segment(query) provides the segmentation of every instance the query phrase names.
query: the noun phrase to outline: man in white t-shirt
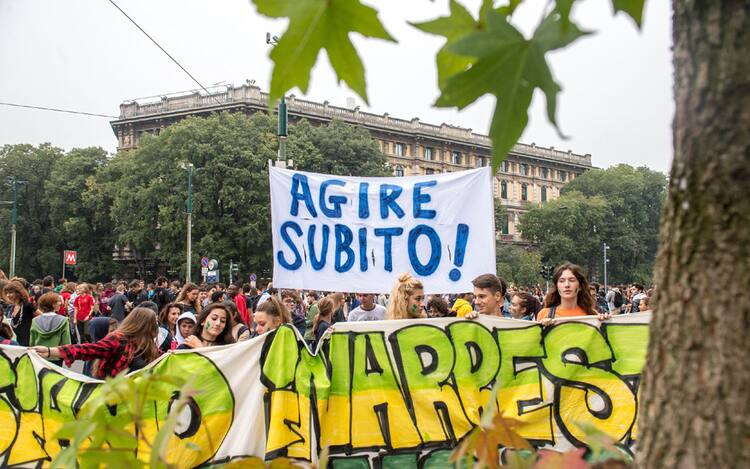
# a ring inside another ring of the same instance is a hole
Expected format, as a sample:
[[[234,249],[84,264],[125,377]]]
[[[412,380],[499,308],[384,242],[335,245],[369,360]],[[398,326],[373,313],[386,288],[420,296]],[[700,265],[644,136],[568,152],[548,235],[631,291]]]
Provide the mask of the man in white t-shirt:
[[[387,308],[375,303],[375,294],[359,294],[358,297],[360,301],[360,305],[348,313],[347,322],[356,321],[384,320]]]

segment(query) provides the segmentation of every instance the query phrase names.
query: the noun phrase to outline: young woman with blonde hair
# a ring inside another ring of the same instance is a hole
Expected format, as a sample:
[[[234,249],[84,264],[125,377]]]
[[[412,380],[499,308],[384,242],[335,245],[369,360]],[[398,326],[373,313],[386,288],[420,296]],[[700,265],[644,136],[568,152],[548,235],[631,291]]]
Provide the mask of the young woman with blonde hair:
[[[397,281],[392,290],[386,313],[386,319],[408,319],[421,318],[425,317],[423,309],[424,291],[422,282],[408,273],[404,273],[399,276]]]

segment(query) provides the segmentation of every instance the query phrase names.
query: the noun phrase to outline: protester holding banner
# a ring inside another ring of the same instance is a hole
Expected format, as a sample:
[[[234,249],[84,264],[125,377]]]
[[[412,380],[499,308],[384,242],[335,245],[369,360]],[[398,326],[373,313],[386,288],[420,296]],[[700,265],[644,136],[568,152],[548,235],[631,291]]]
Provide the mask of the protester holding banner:
[[[62,359],[69,367],[77,360],[99,360],[98,366],[94,366],[93,376],[97,378],[113,377],[123,371],[139,369],[155,359],[159,356],[159,351],[154,340],[158,333],[158,325],[156,317],[150,308],[135,307],[117,330],[98,342],[56,347],[37,346],[33,349],[43,358]]]
[[[424,291],[422,282],[408,273],[404,273],[399,276],[397,281],[393,288],[386,313],[386,319],[413,319],[425,317],[423,309]]]
[[[480,314],[484,314],[493,316],[504,317],[503,306],[505,302],[505,296],[507,289],[507,282],[502,278],[494,274],[487,273],[477,276],[472,282],[474,289],[473,293],[476,310],[466,315],[466,319],[475,319]]]
[[[29,295],[25,287],[17,280],[13,279],[5,285],[3,291],[5,300],[7,304],[5,314],[9,318],[18,343],[23,346],[29,346],[31,324],[36,310],[33,304],[30,302]]]
[[[232,333],[233,322],[232,318],[231,311],[227,305],[223,303],[210,303],[200,314],[197,319],[197,335],[192,335],[186,338],[184,343],[177,348],[180,349],[185,349],[206,347],[224,345],[235,343]]]
[[[180,291],[175,301],[177,303],[182,305],[185,312],[191,312],[197,315],[201,313],[201,303],[199,300],[200,289],[195,283],[186,283]]]
[[[275,296],[270,295],[267,300],[258,306],[254,316],[255,330],[255,337],[275,329],[284,324],[288,324],[292,321],[290,312],[286,308]]]
[[[549,292],[545,298],[545,308],[541,310],[537,316],[537,320],[545,324],[553,319],[561,317],[572,317],[596,314],[594,299],[590,293],[588,281],[581,268],[573,263],[564,263],[555,270]],[[608,318],[609,314],[600,314],[598,318],[603,319]]]

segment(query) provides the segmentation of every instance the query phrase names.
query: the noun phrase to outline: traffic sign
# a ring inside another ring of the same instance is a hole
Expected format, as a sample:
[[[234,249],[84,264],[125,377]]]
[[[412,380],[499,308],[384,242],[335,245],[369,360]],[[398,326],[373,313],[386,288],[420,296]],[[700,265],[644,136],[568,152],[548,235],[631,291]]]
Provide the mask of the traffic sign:
[[[201,265],[203,268],[207,268],[209,265],[209,258],[207,257],[202,257],[201,260]]]
[[[218,269],[219,265],[219,264],[218,260],[214,259],[212,259],[208,262],[207,266],[209,270],[214,270]]]
[[[257,275],[254,273],[252,273],[249,278],[250,281],[252,282],[257,281]]]
[[[77,257],[77,252],[75,251],[70,251],[66,250],[65,252],[64,250],[64,261],[65,265],[76,265]]]
[[[211,270],[207,272],[207,276],[206,281],[209,283],[218,283],[219,281],[219,271],[217,270]]]
[[[205,277],[207,274],[209,269],[207,268],[209,267],[202,267],[201,270],[201,275]]]

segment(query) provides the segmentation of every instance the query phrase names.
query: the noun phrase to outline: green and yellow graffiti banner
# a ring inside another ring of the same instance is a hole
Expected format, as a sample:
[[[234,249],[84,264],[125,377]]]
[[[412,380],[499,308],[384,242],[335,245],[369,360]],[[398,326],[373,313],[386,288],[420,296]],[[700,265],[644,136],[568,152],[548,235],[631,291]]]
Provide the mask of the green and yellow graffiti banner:
[[[193,387],[201,390],[182,414],[169,443],[169,459],[180,467],[204,466],[244,456],[285,457],[314,461],[322,448],[327,447],[334,468],[432,468],[445,466],[451,450],[477,424],[497,385],[496,406],[505,415],[521,422],[518,432],[536,446],[564,450],[587,445],[591,426],[610,436],[625,452],[633,449],[638,437],[637,421],[640,374],[645,362],[651,313],[625,316],[602,322],[592,317],[558,320],[547,328],[532,322],[486,317],[477,320],[443,319],[339,323],[317,353],[310,350],[294,328],[288,326],[238,345],[168,353],[140,373],[194,377]],[[50,364],[22,347],[1,346],[0,359],[0,466],[45,466],[69,441],[55,437],[64,422],[75,419],[84,403],[99,392],[100,382]],[[146,419],[146,431],[155,433],[168,414],[171,402],[154,402]]]

